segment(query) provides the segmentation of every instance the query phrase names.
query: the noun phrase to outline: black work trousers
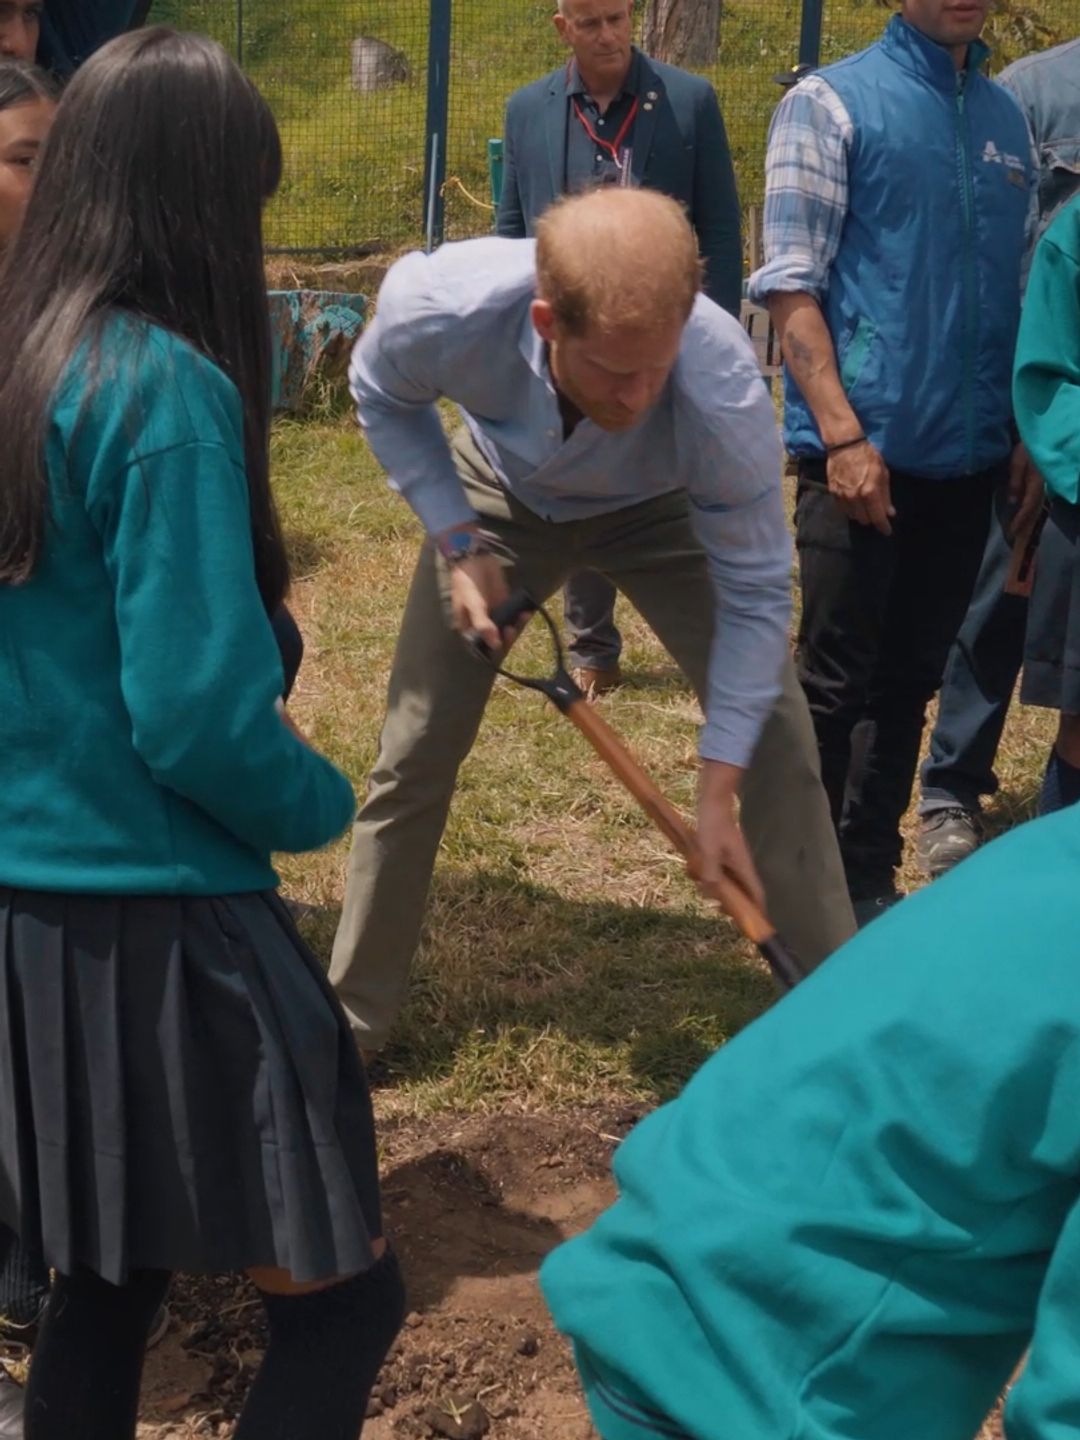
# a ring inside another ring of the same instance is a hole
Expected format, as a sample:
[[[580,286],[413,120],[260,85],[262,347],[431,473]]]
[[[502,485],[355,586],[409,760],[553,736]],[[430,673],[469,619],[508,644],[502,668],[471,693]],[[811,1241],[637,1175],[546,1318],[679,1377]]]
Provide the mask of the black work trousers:
[[[993,491],[1007,466],[941,481],[892,471],[891,492],[896,512],[890,536],[848,519],[827,488],[823,461],[801,460],[796,505],[796,533],[803,601],[796,660],[817,735],[824,780],[853,901],[889,893],[903,852],[899,824],[910,800],[928,703],[939,688],[948,653],[969,605],[987,537]]]

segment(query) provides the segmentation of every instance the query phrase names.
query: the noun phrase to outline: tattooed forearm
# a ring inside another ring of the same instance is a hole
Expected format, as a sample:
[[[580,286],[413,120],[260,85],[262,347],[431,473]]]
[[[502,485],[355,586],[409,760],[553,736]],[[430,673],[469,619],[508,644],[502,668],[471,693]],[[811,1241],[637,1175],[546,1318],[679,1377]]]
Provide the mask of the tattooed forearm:
[[[858,422],[848,400],[839,376],[833,339],[817,300],[808,293],[777,293],[769,297],[770,314],[779,337],[789,374],[806,398],[823,436],[844,436],[857,431]]]
[[[796,380],[812,380],[826,369],[830,362],[830,356],[821,353],[821,349],[811,341],[800,335],[790,323],[782,341],[783,353]]]

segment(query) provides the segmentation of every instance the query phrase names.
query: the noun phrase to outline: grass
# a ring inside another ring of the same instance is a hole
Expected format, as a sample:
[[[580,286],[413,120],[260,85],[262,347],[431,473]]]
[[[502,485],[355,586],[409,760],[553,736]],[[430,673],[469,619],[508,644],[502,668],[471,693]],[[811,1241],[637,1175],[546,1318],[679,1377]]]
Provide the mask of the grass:
[[[461,781],[445,837],[408,1004],[386,1057],[395,1083],[379,1093],[382,1114],[427,1114],[440,1109],[541,1108],[603,1099],[654,1101],[674,1093],[703,1059],[771,1001],[772,988],[761,964],[723,918],[699,902],[675,858],[570,725],[539,697],[500,683]],[[420,532],[405,504],[389,492],[351,419],[328,413],[315,420],[278,422],[274,434],[274,474],[295,564],[294,604],[308,647],[293,708],[304,728],[362,787],[375,759],[387,674]],[[601,702],[608,717],[675,802],[689,811],[694,797],[696,708],[667,658],[634,613],[623,605],[619,619],[627,638],[625,666],[634,681]],[[1053,725],[1047,715],[1015,708],[1000,761],[1004,792],[991,810],[991,824],[1002,828],[1030,814]],[[282,859],[286,892],[319,908],[306,930],[320,957],[327,959],[340,906],[347,844],[312,856]],[[545,663],[538,632],[531,642],[530,663]]]
[[[242,60],[275,109],[285,147],[285,180],[268,214],[267,243],[278,248],[348,247],[386,251],[420,243],[423,231],[428,0],[245,0]],[[484,232],[490,224],[486,139],[501,134],[503,105],[510,92],[558,64],[562,54],[550,23],[553,0],[453,0],[450,130],[447,139],[447,235],[452,238]],[[726,121],[744,207],[762,202],[765,131],[780,92],[772,77],[797,59],[800,0],[725,0],[718,62],[706,72],[718,91]],[[1064,38],[1075,30],[1074,0],[1037,0],[1023,7],[1023,21],[998,19],[996,41],[1003,61],[1050,37]],[[826,0],[822,44],[823,59],[834,60],[871,42],[888,16],[877,0]],[[360,96],[350,86],[350,42],[361,34],[381,38],[405,54],[411,78],[392,89]],[[238,0],[155,0],[152,17],[213,34],[236,53]]]

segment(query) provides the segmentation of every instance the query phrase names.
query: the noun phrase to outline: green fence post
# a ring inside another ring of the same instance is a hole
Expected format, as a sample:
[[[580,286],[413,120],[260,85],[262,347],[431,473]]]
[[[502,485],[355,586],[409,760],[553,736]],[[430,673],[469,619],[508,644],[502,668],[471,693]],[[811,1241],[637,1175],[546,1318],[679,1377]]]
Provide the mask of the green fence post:
[[[800,65],[815,68],[819,65],[823,22],[824,0],[803,0],[798,60]]]
[[[444,231],[444,189],[446,174],[447,136],[450,86],[451,0],[430,0],[425,169],[425,244],[429,253],[442,242]]]
[[[497,212],[501,199],[503,180],[504,148],[502,139],[490,138],[488,142],[488,160],[490,183],[490,191],[492,202]]]

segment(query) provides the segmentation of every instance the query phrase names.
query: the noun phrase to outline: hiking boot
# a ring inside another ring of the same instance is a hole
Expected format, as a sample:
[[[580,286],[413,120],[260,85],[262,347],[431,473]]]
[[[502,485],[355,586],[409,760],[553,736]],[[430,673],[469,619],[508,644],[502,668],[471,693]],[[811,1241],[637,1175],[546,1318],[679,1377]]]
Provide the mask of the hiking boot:
[[[853,907],[857,928],[862,929],[905,897],[893,889],[880,895],[853,900]]]
[[[920,827],[916,843],[916,861],[923,873],[930,879],[938,878],[976,850],[982,842],[983,832],[982,820],[979,814],[958,805],[933,811],[920,817]]]
[[[23,1425],[25,1394],[22,1386],[17,1383],[5,1365],[0,1364],[0,1440],[22,1440],[24,1432]]]
[[[585,666],[575,667],[572,672],[572,678],[588,700],[592,700],[617,688],[622,682],[621,672],[617,663],[614,667],[600,668]]]

